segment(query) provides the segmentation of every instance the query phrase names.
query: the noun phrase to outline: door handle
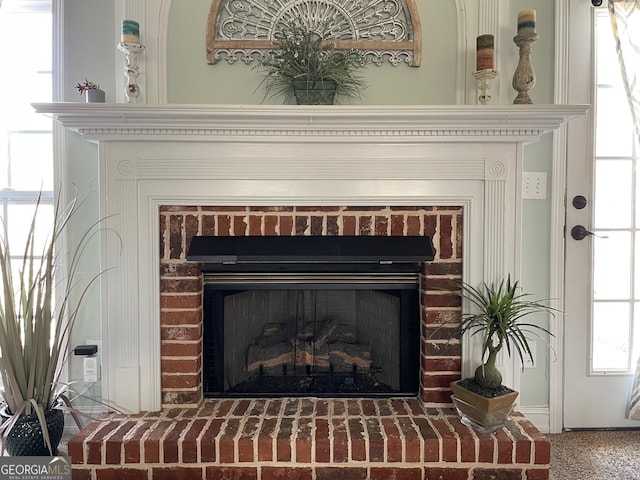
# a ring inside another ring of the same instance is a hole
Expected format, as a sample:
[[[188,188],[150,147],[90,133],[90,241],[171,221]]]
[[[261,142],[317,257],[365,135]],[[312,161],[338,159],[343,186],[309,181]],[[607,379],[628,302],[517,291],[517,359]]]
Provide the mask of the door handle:
[[[594,233],[588,230],[582,225],[575,225],[571,230],[571,237],[575,240],[581,241],[585,238],[590,235],[595,236],[599,238],[607,239],[608,236],[597,235]]]

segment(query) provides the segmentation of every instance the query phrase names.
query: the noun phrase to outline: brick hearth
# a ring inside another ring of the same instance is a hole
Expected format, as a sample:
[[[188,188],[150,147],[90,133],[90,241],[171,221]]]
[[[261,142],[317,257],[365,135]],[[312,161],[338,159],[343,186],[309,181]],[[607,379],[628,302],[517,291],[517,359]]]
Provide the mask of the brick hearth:
[[[70,441],[68,450],[74,462],[73,475],[74,480],[187,480],[198,479],[261,480],[386,479],[409,480],[547,480],[550,457],[550,442],[523,416],[516,413],[504,428],[492,434],[480,434],[463,425],[453,410],[445,408],[427,408],[418,398],[365,400],[351,399],[278,398],[274,399],[207,400],[199,408],[169,408],[157,413],[148,413],[135,416],[113,415],[92,423]]]

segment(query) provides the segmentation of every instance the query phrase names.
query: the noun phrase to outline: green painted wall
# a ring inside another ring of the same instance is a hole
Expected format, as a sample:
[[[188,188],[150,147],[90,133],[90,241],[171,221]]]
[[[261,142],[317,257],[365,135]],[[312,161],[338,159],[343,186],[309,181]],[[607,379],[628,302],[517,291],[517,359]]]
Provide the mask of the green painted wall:
[[[85,100],[74,87],[86,78],[99,84],[107,93],[107,102],[115,100],[115,78],[114,71],[116,50],[113,36],[115,20],[112,2],[104,2],[96,0],[63,0],[62,6],[64,30],[62,55],[63,69],[56,76],[63,82],[61,86],[62,96],[59,100],[79,102]],[[87,142],[75,133],[66,132],[64,138],[64,153],[57,172],[67,197],[67,204],[75,196],[83,204],[69,226],[67,239],[68,255],[73,255],[82,236],[100,217],[99,207],[98,144]],[[100,305],[100,283],[96,282],[88,291],[79,309],[78,320],[74,327],[71,348],[90,340],[102,340],[99,305]],[[99,243],[97,238],[91,241],[80,263],[76,279],[80,285],[86,285],[100,272],[99,257]],[[101,399],[101,381],[84,392],[84,397],[76,399],[74,403],[78,408],[101,409],[101,405],[95,401]],[[83,380],[82,358],[73,356],[68,360],[70,381]],[[81,391],[85,387],[77,382],[74,387]]]
[[[211,0],[173,0],[168,24],[168,103],[239,104],[258,104],[263,102],[262,91],[255,91],[262,77],[249,66],[239,63],[232,65],[222,62],[213,66],[206,63],[205,44],[206,22]],[[457,19],[455,0],[417,0],[423,28],[423,45],[422,66],[417,68],[387,65],[366,67],[365,76],[370,86],[363,94],[362,103],[373,105],[454,104],[456,100]],[[63,82],[65,101],[82,101],[72,86],[86,77],[101,84],[107,93],[107,102],[116,99],[115,82],[122,73],[117,70],[116,25],[113,2],[97,0],[63,0],[65,17]],[[532,57],[537,75],[537,84],[531,95],[536,103],[553,103],[554,33],[554,0],[509,0],[503,8],[509,8],[508,17],[514,20],[501,31],[502,44],[495,47],[501,59],[500,77],[508,86],[518,58],[517,49],[510,40],[515,33],[517,11],[534,7],[537,11],[539,41],[535,43]],[[523,210],[523,252],[521,281],[526,290],[544,299],[549,295],[549,236],[550,200],[525,200]],[[65,185],[77,187],[80,193],[91,193],[84,224],[99,217],[97,194],[97,148],[73,134],[68,138],[65,150],[63,181]],[[520,406],[542,406],[548,404],[548,365],[553,359],[540,344],[538,350],[538,368],[526,370],[522,378]],[[546,171],[551,186],[552,137],[548,135],[539,142],[525,147],[524,171]],[[78,343],[87,338],[100,338],[100,327],[92,310],[95,300],[86,306],[83,326],[76,332]],[[504,86],[498,103],[511,103],[516,92]],[[87,271],[97,270],[97,256],[94,265],[87,265]],[[72,368],[72,376],[79,374],[77,368]]]
[[[552,167],[552,135],[548,134],[539,141],[525,146],[523,171],[547,172],[547,200],[525,200],[523,204],[521,276],[523,289],[539,299],[549,299],[550,257],[550,235]],[[541,37],[532,47],[532,60],[536,74],[536,85],[531,94],[534,103],[553,104],[555,31],[554,18],[555,2],[549,1],[512,0],[510,3],[511,15],[515,22],[517,12],[523,9],[535,8],[537,13],[537,31]],[[537,345],[537,368],[524,370],[521,380],[521,394],[520,405],[531,406],[544,406],[549,404],[549,367],[554,358],[543,340],[538,340]],[[514,71],[517,64],[517,50],[512,49],[513,66],[510,72]]]
[[[257,70],[239,61],[230,66],[225,60],[212,65],[207,65],[205,40],[206,26],[211,0],[192,0],[188,2],[173,1],[169,20],[168,65],[168,103],[248,104],[271,103],[283,103],[277,99],[271,99],[267,102],[263,102],[264,93],[258,87],[262,77]],[[455,67],[457,44],[456,10],[454,1],[431,0],[418,0],[418,8],[423,28],[423,43],[422,66],[418,68],[401,65],[394,67],[388,63],[381,66],[367,66],[363,74],[369,86],[363,93],[362,104],[396,104],[400,105],[425,104],[455,104]]]

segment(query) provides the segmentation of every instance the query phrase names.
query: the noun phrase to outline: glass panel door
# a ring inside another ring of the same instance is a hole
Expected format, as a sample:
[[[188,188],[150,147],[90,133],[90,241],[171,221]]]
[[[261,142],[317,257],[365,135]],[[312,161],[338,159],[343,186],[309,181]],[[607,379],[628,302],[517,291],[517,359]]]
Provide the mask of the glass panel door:
[[[592,320],[591,324],[590,371],[591,375],[631,374],[637,358],[637,336],[640,331],[635,320],[637,304],[640,299],[638,232],[640,210],[637,205],[640,200],[638,177],[640,173],[633,125],[619,67],[608,13],[606,9],[598,9],[595,16],[596,73],[595,106],[596,133],[595,152],[594,267]]]
[[[636,275],[640,270],[638,188],[637,146],[633,139],[630,115],[622,83],[606,7],[594,8],[587,0],[569,0],[571,17],[569,28],[569,103],[593,105],[591,111],[585,118],[570,122],[567,128],[568,150],[566,181],[565,298],[563,331],[563,429],[637,427],[637,423],[625,419],[632,381],[631,365],[637,353],[635,349],[640,301],[640,282]],[[596,235],[573,239],[570,231],[579,224]],[[585,197],[587,204],[572,201],[579,196]]]

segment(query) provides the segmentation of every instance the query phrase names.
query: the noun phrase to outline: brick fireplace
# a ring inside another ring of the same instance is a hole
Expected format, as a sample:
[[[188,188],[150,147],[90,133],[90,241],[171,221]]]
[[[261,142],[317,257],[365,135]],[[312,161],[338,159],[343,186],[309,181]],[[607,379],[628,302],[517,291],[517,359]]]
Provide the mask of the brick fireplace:
[[[82,104],[36,104],[37,111],[51,113],[64,126],[99,144],[101,213],[118,236],[102,238],[101,265],[110,270],[102,285],[103,391],[106,400],[125,412],[91,424],[68,445],[74,464],[74,478],[109,479],[237,478],[276,479],[370,478],[437,479],[548,479],[549,441],[520,413],[504,428],[491,435],[480,435],[462,425],[448,402],[447,381],[472,372],[477,346],[467,340],[449,343],[443,338],[429,339],[429,326],[460,312],[456,298],[435,291],[457,277],[472,284],[510,274],[519,277],[522,154],[523,146],[585,111],[580,105],[365,107],[342,106],[318,107]],[[411,231],[433,237],[437,258],[423,268],[421,382],[419,397],[370,399],[202,399],[200,346],[202,281],[198,265],[183,261],[188,239],[199,231],[218,235],[303,234],[338,234],[393,235]],[[503,360],[504,381],[518,391],[520,379],[517,364]]]
[[[160,305],[163,411],[131,417],[114,415],[89,425],[68,445],[74,462],[74,478],[121,478],[138,479],[157,478],[254,479],[259,480],[296,479],[331,479],[341,476],[356,479],[465,479],[548,480],[549,441],[527,420],[518,413],[505,428],[491,435],[478,434],[462,424],[451,407],[449,383],[461,377],[461,344],[449,338],[447,327],[434,334],[436,327],[448,322],[452,328],[462,312],[459,298],[442,290],[452,287],[451,281],[462,278],[463,210],[459,207],[400,206],[342,207],[279,207],[161,206],[160,210]],[[433,239],[434,260],[423,264],[420,279],[420,345],[420,387],[418,396],[374,399],[350,398],[279,397],[268,399],[203,399],[202,379],[203,281],[199,263],[185,261],[188,247],[194,235],[226,236],[301,235],[423,235]]]
[[[459,299],[442,291],[454,280],[462,278],[462,209],[458,207],[401,206],[341,207],[314,206],[294,207],[229,207],[165,206],[160,208],[161,329],[162,375],[162,396],[164,405],[181,404],[196,406],[202,401],[202,296],[203,284],[199,264],[186,261],[186,251],[193,235],[227,236],[298,235],[400,236],[405,235],[427,236],[433,240],[435,255],[434,261],[425,263],[422,268],[420,295],[421,317],[414,320],[422,323],[420,399],[434,405],[450,404],[450,391],[448,386],[451,381],[459,379],[461,368],[461,347],[458,340],[450,340],[447,329],[438,330],[437,339],[433,334],[434,326],[454,322],[461,312]]]

